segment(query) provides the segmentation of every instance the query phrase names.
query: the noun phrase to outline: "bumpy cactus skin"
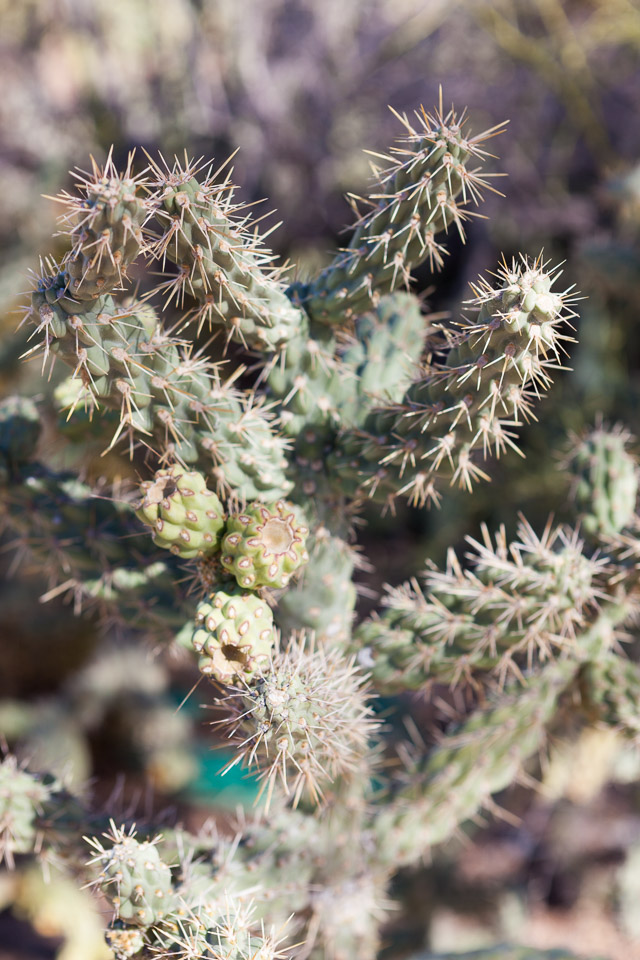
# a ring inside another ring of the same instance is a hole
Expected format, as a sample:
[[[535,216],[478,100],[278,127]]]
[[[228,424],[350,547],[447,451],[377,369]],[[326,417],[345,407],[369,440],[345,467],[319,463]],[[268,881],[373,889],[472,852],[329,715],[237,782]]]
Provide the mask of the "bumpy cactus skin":
[[[287,586],[292,576],[309,558],[305,545],[309,528],[297,518],[295,507],[283,501],[268,505],[255,504],[240,512],[229,517],[221,549],[221,563],[228,572],[233,574],[241,587],[250,588],[266,587],[279,588]]]
[[[253,593],[245,591],[234,585],[225,590],[221,589],[213,593],[208,601],[200,604],[196,610],[195,625],[190,641],[193,648],[199,655],[198,667],[204,675],[224,683],[234,683],[249,679],[269,657],[275,638],[272,613],[266,602]]]
[[[152,528],[154,541],[157,545],[167,548],[185,560],[217,552],[221,533],[224,526],[224,514],[222,505],[216,494],[207,489],[205,477],[194,471],[184,471],[179,466],[166,470],[159,470],[152,482],[147,481],[141,485],[142,498],[136,511],[137,517]]]
[[[45,375],[58,358],[71,376],[36,403],[21,396],[0,402],[0,509],[9,547],[47,578],[47,598],[70,594],[76,612],[98,611],[101,623],[99,649],[39,717],[77,719],[83,732],[111,726],[116,703],[127,703],[126,741],[148,781],[161,790],[188,788],[195,762],[189,719],[172,711],[163,659],[149,660],[139,641],[159,655],[164,643],[193,674],[193,690],[215,702],[215,726],[231,754],[226,770],[243,764],[257,779],[263,805],[239,823],[235,835],[107,822],[48,775],[24,768],[11,755],[0,762],[0,856],[12,867],[21,857],[53,862],[95,888],[113,909],[105,937],[115,960],[322,960],[374,960],[381,946],[394,957],[385,926],[395,872],[420,861],[494,807],[494,795],[537,774],[549,737],[588,722],[605,724],[638,739],[639,665],[620,651],[636,627],[640,591],[640,517],[636,512],[638,465],[627,431],[600,426],[574,443],[563,466],[575,481],[571,522],[535,529],[523,518],[497,530],[468,531],[469,554],[449,552],[446,563],[386,587],[382,602],[365,617],[357,609],[358,578],[371,567],[357,535],[372,511],[394,510],[401,498],[418,507],[438,505],[452,484],[469,493],[490,479],[491,459],[517,452],[518,434],[571,351],[574,296],[543,258],[521,255],[472,287],[472,298],[445,323],[426,315],[422,299],[408,290],[415,265],[441,266],[449,232],[462,236],[469,203],[479,203],[492,175],[477,168],[490,157],[485,143],[498,129],[472,137],[463,118],[440,107],[432,115],[421,109],[382,162],[348,243],[319,274],[292,284],[276,266],[248,209],[235,203],[230,170],[189,161],[154,160],[137,176],[133,156],[121,174],[111,158],[80,178],[78,191],[60,195],[68,251],[59,263],[43,261],[25,318]],[[431,699],[432,726],[396,748],[379,716],[404,709],[410,691]],[[234,346],[233,358],[215,363],[195,338],[209,333]],[[477,954],[477,960],[529,960],[526,948],[494,948]],[[114,481],[94,481],[97,443]],[[90,863],[78,837],[93,837]],[[109,646],[114,626],[122,643]]]

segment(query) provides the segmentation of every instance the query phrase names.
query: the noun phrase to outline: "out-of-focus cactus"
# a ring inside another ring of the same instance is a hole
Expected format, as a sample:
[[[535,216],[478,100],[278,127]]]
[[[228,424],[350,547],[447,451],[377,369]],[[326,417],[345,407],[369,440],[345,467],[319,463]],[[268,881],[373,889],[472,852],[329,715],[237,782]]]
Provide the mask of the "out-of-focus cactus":
[[[106,938],[116,958],[276,958],[280,923],[294,913],[284,934],[287,951],[304,942],[300,957],[372,960],[379,946],[392,878],[494,806],[493,796],[534,773],[550,733],[562,731],[566,717],[612,725],[633,736],[636,667],[620,653],[638,603],[640,551],[635,503],[637,466],[620,431],[587,439],[571,459],[590,543],[582,540],[577,526],[547,524],[539,533],[523,519],[515,540],[503,528],[471,541],[470,565],[451,549],[445,570],[430,562],[423,581],[388,588],[383,608],[357,623],[354,572],[368,565],[357,542],[358,522],[404,498],[414,505],[438,504],[452,485],[468,492],[490,477],[490,459],[518,451],[517,436],[570,350],[573,295],[542,257],[502,260],[493,282],[479,281],[461,319],[433,324],[408,288],[413,266],[442,263],[448,232],[462,234],[469,201],[479,202],[491,176],[476,170],[496,129],[472,137],[464,120],[439,110],[432,116],[421,110],[375,176],[368,211],[355,222],[353,239],[318,276],[290,284],[272,259],[248,210],[234,203],[230,173],[188,160],[118,173],[111,158],[81,179],[79,195],[62,194],[62,222],[70,247],[58,265],[45,260],[25,317],[36,355],[66,363],[81,388],[62,390],[70,421],[90,415],[109,452],[124,440],[140,484],[138,496],[122,481],[103,487],[35,463],[34,410],[12,400],[0,416],[5,523],[14,541],[51,580],[50,594],[72,591],[79,607],[96,599],[107,623],[158,648],[165,639],[210,681],[218,731],[229,734],[227,771],[242,764],[255,770],[265,799],[264,816],[240,825],[234,841],[214,835],[116,825],[93,844],[89,866],[73,837],[100,832],[88,809],[61,799],[55,783],[6,759],[0,797],[6,859],[49,851],[99,889],[114,910]],[[130,739],[150,780],[186,782],[177,758],[188,734],[167,721],[163,683],[122,648],[120,664],[98,654],[65,694],[91,730],[109,714],[119,684],[129,705]],[[435,736],[400,747],[396,763],[374,698],[416,690],[429,695],[436,684],[448,694]],[[230,374],[194,345],[204,327],[219,331],[233,348]],[[135,268],[144,296],[127,289]],[[240,363],[240,349],[251,352],[255,365]]]

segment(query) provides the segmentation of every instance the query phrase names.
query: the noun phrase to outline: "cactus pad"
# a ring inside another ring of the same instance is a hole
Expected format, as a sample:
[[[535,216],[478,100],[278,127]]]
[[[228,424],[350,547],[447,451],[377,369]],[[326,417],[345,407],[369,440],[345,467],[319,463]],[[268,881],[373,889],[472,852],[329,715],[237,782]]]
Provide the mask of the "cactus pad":
[[[224,567],[235,576],[240,586],[255,589],[261,586],[281,588],[288,584],[292,575],[309,559],[305,544],[308,532],[307,526],[300,522],[293,505],[281,500],[267,506],[259,503],[252,504],[243,512],[229,517],[226,534],[223,540],[221,561]]]

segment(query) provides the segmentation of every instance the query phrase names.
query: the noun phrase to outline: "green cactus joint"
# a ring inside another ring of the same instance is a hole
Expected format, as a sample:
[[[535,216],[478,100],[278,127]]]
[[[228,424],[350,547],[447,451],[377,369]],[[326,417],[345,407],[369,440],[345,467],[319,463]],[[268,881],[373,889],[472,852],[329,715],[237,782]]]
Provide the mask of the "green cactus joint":
[[[208,601],[200,604],[197,609],[191,644],[199,655],[198,665],[201,672],[212,679],[224,683],[237,683],[243,680],[249,680],[262,665],[268,662],[275,638],[272,612],[266,602],[253,592],[248,592],[235,585],[213,593]]]
[[[573,476],[574,496],[582,517],[582,528],[592,536],[616,536],[633,520],[638,492],[639,471],[636,461],[627,448],[632,437],[624,427],[618,425],[614,427],[598,427],[581,438],[575,438],[566,465]]]
[[[116,828],[112,822],[112,832],[105,837],[113,844],[105,849],[99,840],[90,841],[92,846],[97,852],[89,863],[99,863],[102,868],[94,883],[113,905],[117,919],[145,928],[160,921],[172,908],[174,904],[171,870],[167,864],[161,859],[156,842],[135,840],[135,833],[128,833],[122,828]]]
[[[154,542],[186,560],[217,552],[219,546],[221,532],[224,526],[224,513],[222,505],[216,494],[207,489],[205,477],[195,471],[186,471],[177,464],[168,469],[157,471],[153,480],[141,484],[142,497],[137,505],[136,514],[140,520],[152,528]]]
[[[309,527],[299,521],[296,508],[290,503],[280,500],[273,504],[267,505],[255,503],[242,512],[229,517],[222,545],[221,564],[235,576],[240,586],[255,589],[261,587],[282,588],[287,586],[292,576],[309,558],[305,545]]]
[[[36,820],[46,801],[50,799],[56,788],[56,783],[20,768],[14,757],[8,756],[0,765],[0,864],[4,859],[11,868],[14,862],[14,855],[32,852],[35,846],[37,830]]]

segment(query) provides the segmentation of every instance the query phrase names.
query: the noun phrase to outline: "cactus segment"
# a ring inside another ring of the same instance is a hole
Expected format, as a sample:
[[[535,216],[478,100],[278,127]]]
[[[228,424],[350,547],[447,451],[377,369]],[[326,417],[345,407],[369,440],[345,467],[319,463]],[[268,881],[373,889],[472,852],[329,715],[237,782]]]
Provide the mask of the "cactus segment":
[[[326,531],[319,531],[313,536],[309,549],[310,559],[299,578],[279,599],[276,615],[278,625],[284,634],[296,631],[306,630],[314,635],[318,641],[341,646],[347,642],[350,636],[356,601],[356,592],[352,579],[357,556],[354,550],[342,539],[330,536]]]
[[[127,267],[146,246],[143,231],[144,224],[153,212],[153,202],[140,194],[140,190],[145,184],[144,177],[132,176],[133,154],[131,154],[124,174],[119,175],[110,154],[104,167],[100,168],[93,160],[91,174],[76,174],[82,196],[78,197],[65,192],[57,198],[67,208],[61,219],[63,230],[71,237],[72,249],[63,261],[68,276],[67,287],[69,296],[84,303],[93,301],[105,293],[122,287]]]
[[[59,787],[56,781],[39,776],[19,767],[14,757],[10,755],[0,762],[0,864],[5,860],[9,867],[13,867],[15,855],[34,852],[38,830],[37,819],[43,812],[43,808]]]
[[[122,828],[116,828],[114,823],[110,834],[105,835],[110,844],[106,847],[97,839],[90,841],[95,853],[89,864],[99,864],[100,871],[94,882],[112,905],[117,919],[145,928],[159,922],[171,909],[174,904],[174,898],[170,868],[160,857],[157,842],[135,840],[135,832],[128,833]]]
[[[470,305],[480,312],[476,321],[462,321],[460,335],[448,353],[446,364],[434,365],[428,374],[411,385],[401,403],[373,410],[361,428],[343,431],[330,463],[345,487],[386,502],[401,494],[417,505],[440,501],[438,485],[442,477],[470,491],[476,480],[489,478],[471,457],[475,451],[499,456],[509,448],[517,450],[513,427],[530,419],[533,399],[551,384],[550,370],[558,369],[565,342],[572,339],[561,328],[572,314],[568,292],[553,292],[552,287],[560,274],[549,271],[540,259],[530,263],[525,261],[501,264],[495,288],[483,280],[474,290],[476,296]]]
[[[582,526],[587,533],[597,537],[614,537],[632,522],[635,513],[639,475],[637,461],[627,450],[631,436],[622,426],[615,427],[597,427],[582,438],[575,438],[565,465],[573,476],[576,505],[581,514]]]
[[[183,305],[185,294],[194,297],[200,304],[188,317],[201,329],[206,322],[209,327],[222,324],[228,340],[235,340],[251,348],[274,350],[297,333],[301,323],[301,313],[289,300],[279,279],[280,272],[271,268],[273,256],[262,244],[242,206],[233,203],[233,188],[228,178],[216,183],[216,174],[198,181],[198,165],[186,162],[184,166],[177,162],[170,171],[155,163],[151,166],[156,177],[157,218],[163,228],[163,234],[154,246],[154,255],[164,263],[168,259],[177,265],[179,273],[162,285],[168,297]]]
[[[207,489],[205,477],[195,471],[186,471],[175,465],[169,468],[157,471],[152,481],[146,481],[141,484],[142,497],[137,505],[136,516],[152,530],[154,543],[185,559],[189,559],[218,552],[221,533],[224,527],[224,513],[222,505],[216,494]]]
[[[196,614],[195,625],[190,641],[191,646],[199,655],[198,667],[203,674],[220,683],[232,684],[250,680],[256,671],[267,663],[275,640],[272,612],[266,602],[255,594],[238,587],[217,590],[208,601],[199,604]]]
[[[481,144],[498,132],[498,127],[472,138],[464,134],[464,117],[459,118],[453,109],[445,116],[441,107],[431,115],[422,108],[416,115],[417,123],[413,127],[406,117],[399,117],[408,133],[385,159],[390,165],[381,172],[376,171],[375,188],[364,203],[372,209],[356,221],[354,234],[348,247],[337,254],[330,266],[309,284],[292,287],[290,292],[293,302],[302,304],[312,320],[331,325],[340,324],[375,307],[379,297],[409,283],[412,269],[427,259],[432,270],[441,266],[446,249],[435,238],[452,226],[464,238],[464,222],[471,215],[464,207],[469,201],[480,202],[483,189],[489,188],[489,180],[467,166],[472,158],[481,160],[486,154]]]
[[[238,717],[224,721],[233,725],[232,735],[239,742],[237,755],[228,767],[240,762],[259,765],[269,805],[276,779],[296,806],[304,794],[315,804],[321,802],[325,788],[339,776],[348,779],[351,774],[356,775],[369,738],[377,727],[366,701],[364,680],[351,661],[344,660],[337,649],[309,646],[302,640],[292,640],[286,652],[275,651],[270,666],[249,690],[238,690],[235,697]]]
[[[578,535],[548,524],[540,538],[525,521],[520,521],[518,539],[508,544],[504,528],[499,531],[494,542],[485,526],[481,543],[468,538],[473,551],[469,556],[474,570],[464,570],[454,552],[449,550],[447,569],[426,571],[423,591],[414,580],[387,592],[385,612],[359,624],[351,648],[369,670],[376,689],[387,694],[407,689],[418,689],[434,683],[458,684],[482,672],[491,673],[502,681],[511,674],[517,677],[534,663],[570,653],[579,660],[593,655],[588,628],[598,615],[598,604],[606,600],[606,560],[589,558]]]
[[[418,761],[406,777],[407,782],[388,803],[381,807],[374,824],[374,832],[381,858],[394,865],[407,865],[421,858],[431,847],[448,839],[460,826],[478,813],[493,795],[515,781],[528,760],[539,752],[545,744],[547,729],[556,712],[560,696],[576,675],[577,665],[569,661],[548,664],[528,679],[524,687],[519,680],[513,681],[484,707],[478,709],[454,732],[445,736],[424,762]]]
[[[222,545],[221,563],[225,569],[234,575],[241,587],[255,589],[262,586],[276,588],[286,587],[292,576],[309,558],[305,545],[309,528],[299,519],[298,512],[293,505],[281,500],[273,504],[266,505],[258,503],[248,506],[246,510],[229,517]]]

